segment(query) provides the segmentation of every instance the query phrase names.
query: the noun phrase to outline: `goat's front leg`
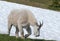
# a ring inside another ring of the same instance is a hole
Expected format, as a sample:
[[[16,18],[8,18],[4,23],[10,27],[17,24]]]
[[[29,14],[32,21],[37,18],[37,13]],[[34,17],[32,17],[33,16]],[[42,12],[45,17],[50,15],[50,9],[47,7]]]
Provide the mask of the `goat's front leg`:
[[[25,35],[25,39],[26,38],[30,35],[31,35],[32,31],[31,33],[31,30],[29,23],[26,28],[26,29],[28,33],[28,34]]]

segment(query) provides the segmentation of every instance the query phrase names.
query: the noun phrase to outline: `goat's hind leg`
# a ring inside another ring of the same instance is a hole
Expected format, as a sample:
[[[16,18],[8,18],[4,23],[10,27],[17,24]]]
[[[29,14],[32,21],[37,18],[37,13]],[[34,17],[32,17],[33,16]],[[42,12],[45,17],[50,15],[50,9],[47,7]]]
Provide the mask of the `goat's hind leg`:
[[[16,28],[16,32],[15,33],[17,39],[19,36],[19,30],[17,26]]]
[[[21,38],[24,39],[24,33],[23,29],[21,25],[18,25],[19,32],[21,33]]]
[[[8,35],[10,35],[11,27],[12,29],[12,24],[9,24],[8,22]]]

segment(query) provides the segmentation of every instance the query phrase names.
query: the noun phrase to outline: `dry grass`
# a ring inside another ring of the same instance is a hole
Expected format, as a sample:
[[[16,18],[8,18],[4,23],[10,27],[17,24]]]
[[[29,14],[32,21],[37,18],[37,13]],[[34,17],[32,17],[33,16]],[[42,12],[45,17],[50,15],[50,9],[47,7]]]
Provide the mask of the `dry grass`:
[[[53,0],[6,0],[6,1],[18,3],[28,5],[38,7],[42,8],[55,10],[60,11],[60,8],[55,7],[57,8],[50,6],[53,2],[51,1]],[[59,2],[60,2],[60,1],[59,0]]]

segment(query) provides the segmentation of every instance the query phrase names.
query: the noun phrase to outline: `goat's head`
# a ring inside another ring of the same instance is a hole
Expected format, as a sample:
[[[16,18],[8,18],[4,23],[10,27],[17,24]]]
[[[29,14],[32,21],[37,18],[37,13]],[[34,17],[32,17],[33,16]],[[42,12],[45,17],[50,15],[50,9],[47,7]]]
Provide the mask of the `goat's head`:
[[[41,21],[40,24],[36,23],[36,27],[38,28],[35,28],[35,33],[36,37],[40,36],[40,30],[43,25],[43,20],[41,24]]]

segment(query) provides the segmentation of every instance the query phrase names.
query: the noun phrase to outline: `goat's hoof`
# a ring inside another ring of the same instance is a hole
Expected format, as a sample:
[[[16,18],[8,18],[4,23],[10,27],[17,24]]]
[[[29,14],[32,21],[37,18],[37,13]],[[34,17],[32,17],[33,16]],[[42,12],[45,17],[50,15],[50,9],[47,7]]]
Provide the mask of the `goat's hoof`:
[[[23,37],[21,37],[21,39],[26,39]]]
[[[21,36],[21,39],[25,39],[25,38]]]
[[[39,37],[41,35],[36,35],[36,37]]]
[[[19,38],[17,35],[16,38]]]
[[[25,37],[26,38],[30,35],[28,34],[26,34]]]

